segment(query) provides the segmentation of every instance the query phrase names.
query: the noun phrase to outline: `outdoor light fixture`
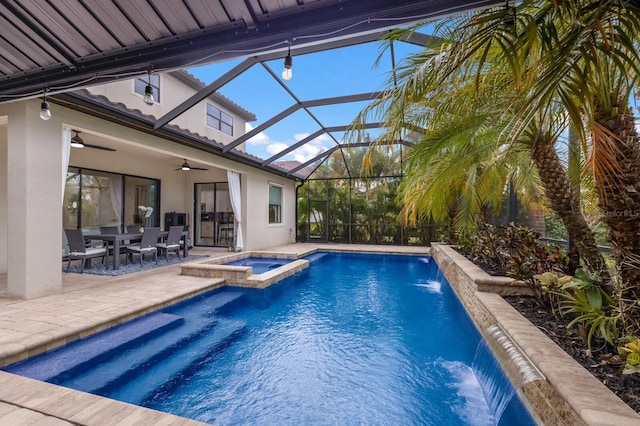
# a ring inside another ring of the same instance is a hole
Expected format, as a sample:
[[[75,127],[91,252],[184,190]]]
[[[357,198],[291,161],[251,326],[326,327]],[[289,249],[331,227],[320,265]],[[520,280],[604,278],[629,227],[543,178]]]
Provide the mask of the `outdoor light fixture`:
[[[41,104],[40,118],[45,121],[50,119],[51,117],[51,113],[48,102],[46,100],[46,89],[44,92],[44,96],[43,101]]]
[[[71,138],[70,145],[71,147],[78,148],[84,148],[85,146],[84,141],[80,138],[79,134],[80,132],[76,130],[72,130],[75,132],[75,136]]]
[[[153,89],[151,85],[150,76],[151,78],[151,73],[149,70],[148,75],[148,83],[145,87],[145,93],[143,99],[146,104],[150,106],[154,104]]]
[[[181,166],[181,170],[186,171],[190,170],[191,169],[188,163],[185,158],[183,165]]]
[[[292,58],[290,52],[290,46],[288,52],[288,53],[284,61],[284,67],[281,75],[284,80],[291,80],[292,76]]]

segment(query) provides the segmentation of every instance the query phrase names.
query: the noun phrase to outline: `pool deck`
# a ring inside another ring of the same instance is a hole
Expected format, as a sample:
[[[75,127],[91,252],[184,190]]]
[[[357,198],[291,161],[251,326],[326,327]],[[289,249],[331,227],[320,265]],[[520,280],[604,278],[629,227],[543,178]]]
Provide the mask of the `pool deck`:
[[[29,300],[8,298],[6,288],[6,275],[0,275],[0,365],[4,365],[115,325],[170,304],[210,290],[222,285],[223,279],[180,275],[180,265],[173,265],[148,271],[115,277],[109,277],[86,274],[63,274],[63,286],[61,294]],[[30,379],[0,371],[0,425],[188,425],[203,424],[198,422],[121,402]],[[301,255],[318,250],[416,254],[429,254],[429,248],[388,246],[318,244],[292,244],[262,251],[271,251]],[[194,248],[191,254],[207,254],[214,258],[229,255],[229,251]],[[575,382],[577,372],[573,371],[565,376],[567,382]],[[595,424],[611,424],[610,419],[601,418]],[[591,406],[598,412],[599,403],[596,397]],[[523,326],[522,319],[517,319],[518,326]],[[510,310],[503,315],[513,315]],[[587,396],[575,396],[581,400]]]
[[[180,275],[180,265],[172,265],[143,272],[113,277],[85,274],[63,273],[62,293],[30,300],[17,299],[8,297],[6,275],[0,275],[0,367],[113,326],[162,307],[218,287],[223,283],[222,279]],[[51,426],[62,425],[193,425],[202,423],[125,403],[3,372],[0,372],[0,425],[20,426],[25,425]],[[293,244],[267,250],[301,255],[320,249],[344,251],[423,254],[428,253],[428,247],[409,247],[314,244]],[[194,248],[190,254],[207,254],[212,257],[230,255],[227,250]]]

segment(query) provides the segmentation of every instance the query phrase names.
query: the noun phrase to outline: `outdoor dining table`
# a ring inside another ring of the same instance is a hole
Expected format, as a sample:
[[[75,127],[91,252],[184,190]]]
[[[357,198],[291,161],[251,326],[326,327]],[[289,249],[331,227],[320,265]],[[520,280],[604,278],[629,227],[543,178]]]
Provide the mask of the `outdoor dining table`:
[[[116,270],[120,268],[120,248],[123,242],[127,241],[132,242],[140,242],[144,233],[136,232],[138,233],[113,233],[95,234],[85,235],[86,239],[102,241],[112,246],[113,252],[113,269]],[[182,234],[183,249],[184,257],[188,256],[188,231],[183,231]],[[166,238],[168,234],[168,231],[161,231],[159,235],[162,238]]]

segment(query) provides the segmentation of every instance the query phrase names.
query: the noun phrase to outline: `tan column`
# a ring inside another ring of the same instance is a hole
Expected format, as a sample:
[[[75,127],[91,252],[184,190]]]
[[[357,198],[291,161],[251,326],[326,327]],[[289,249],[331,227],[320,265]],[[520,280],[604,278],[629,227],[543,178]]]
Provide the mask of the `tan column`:
[[[7,173],[8,203],[8,293],[13,296],[28,299],[60,293],[62,288],[61,255],[62,236],[61,187],[61,122],[53,118],[45,122],[39,118],[40,100],[7,104],[8,120]]]
[[[8,215],[7,174],[7,132],[6,121],[7,117],[0,115],[0,274],[7,274],[7,254],[8,242],[7,237],[8,223],[7,219]]]

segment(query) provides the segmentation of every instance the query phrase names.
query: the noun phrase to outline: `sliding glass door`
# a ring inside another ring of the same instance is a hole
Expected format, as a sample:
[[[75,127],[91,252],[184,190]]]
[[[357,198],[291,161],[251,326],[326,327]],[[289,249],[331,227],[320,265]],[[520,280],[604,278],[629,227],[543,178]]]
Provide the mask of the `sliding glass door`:
[[[200,246],[229,247],[233,245],[234,239],[234,220],[229,193],[228,182],[219,182],[217,183],[196,183],[194,186],[194,192],[197,210],[194,214],[195,222],[195,244]]]
[[[75,168],[69,168],[65,189],[63,208],[63,228],[81,228],[87,233],[99,233],[99,226],[118,226],[122,231],[124,225],[137,227],[144,226],[159,226],[159,180],[130,176],[99,171]],[[153,212],[149,218],[142,216],[138,206],[153,207]]]

